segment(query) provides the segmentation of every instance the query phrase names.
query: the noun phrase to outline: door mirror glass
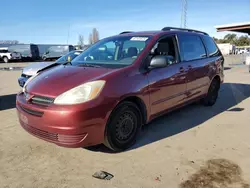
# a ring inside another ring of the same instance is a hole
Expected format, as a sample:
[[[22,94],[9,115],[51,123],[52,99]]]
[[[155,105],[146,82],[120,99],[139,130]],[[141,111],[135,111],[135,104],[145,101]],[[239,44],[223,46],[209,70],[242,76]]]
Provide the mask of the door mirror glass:
[[[67,62],[71,62],[72,60],[71,56],[68,56],[67,58]]]
[[[162,68],[174,63],[174,57],[172,56],[168,56],[158,55],[154,57],[151,60],[150,64],[150,68]]]

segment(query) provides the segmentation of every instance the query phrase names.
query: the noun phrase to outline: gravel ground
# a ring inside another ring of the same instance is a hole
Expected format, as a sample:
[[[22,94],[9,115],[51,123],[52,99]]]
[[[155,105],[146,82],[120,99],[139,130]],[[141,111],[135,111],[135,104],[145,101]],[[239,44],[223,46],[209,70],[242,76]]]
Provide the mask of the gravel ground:
[[[205,187],[214,188],[249,188],[250,180],[250,128],[249,124],[250,120],[250,75],[246,66],[229,66],[225,72],[225,82],[222,86],[217,103],[212,107],[204,107],[198,104],[194,104],[176,111],[157,119],[144,127],[137,143],[134,147],[127,151],[119,153],[112,153],[103,146],[99,146],[86,149],[81,148],[75,149],[63,148],[38,139],[30,135],[21,128],[18,122],[15,107],[15,95],[20,89],[16,80],[22,71],[0,71],[0,117],[1,121],[0,132],[0,187],[49,188],[59,188],[68,187],[81,188],[100,187],[149,188],[153,187],[170,188],[201,188]],[[92,174],[100,170],[104,170],[114,175],[114,179],[108,180],[93,179]],[[29,64],[18,63],[7,64],[25,66]]]

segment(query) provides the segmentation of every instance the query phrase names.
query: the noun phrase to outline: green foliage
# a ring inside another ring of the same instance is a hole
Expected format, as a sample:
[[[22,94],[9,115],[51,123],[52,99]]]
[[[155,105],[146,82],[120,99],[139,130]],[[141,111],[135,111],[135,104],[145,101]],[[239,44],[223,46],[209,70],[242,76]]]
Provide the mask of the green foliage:
[[[247,36],[241,36],[241,38],[240,36],[236,42],[236,45],[239,46],[245,46],[250,45],[250,38]]]
[[[218,39],[214,37],[212,38],[214,39],[216,43],[228,43],[233,44],[237,46],[245,46],[250,45],[250,39],[247,35],[245,36],[237,37],[237,35],[235,34],[228,34],[226,35],[225,35],[223,39]]]

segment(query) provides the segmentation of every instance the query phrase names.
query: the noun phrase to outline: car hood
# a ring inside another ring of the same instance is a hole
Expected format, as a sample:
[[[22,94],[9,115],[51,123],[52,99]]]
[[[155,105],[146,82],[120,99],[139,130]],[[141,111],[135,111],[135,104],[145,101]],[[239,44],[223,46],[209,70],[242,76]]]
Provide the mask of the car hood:
[[[47,67],[55,63],[56,62],[41,62],[37,63],[34,63],[28,66],[23,69],[23,74],[30,76],[31,76],[35,75],[38,71]]]
[[[77,86],[87,82],[90,81],[101,79],[111,73],[119,70],[119,69],[97,68],[92,67],[88,67],[68,66],[61,65],[49,70],[43,71],[39,74],[27,84],[26,89],[27,92],[36,95],[52,97],[56,97],[61,94]]]

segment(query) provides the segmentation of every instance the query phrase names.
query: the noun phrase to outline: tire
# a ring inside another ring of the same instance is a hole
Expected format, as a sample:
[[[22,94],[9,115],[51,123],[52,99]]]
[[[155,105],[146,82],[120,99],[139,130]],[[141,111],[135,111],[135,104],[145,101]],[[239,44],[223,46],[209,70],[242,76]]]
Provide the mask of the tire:
[[[8,57],[4,56],[6,57],[3,57],[3,61],[6,63],[10,62],[9,61]]]
[[[216,103],[218,96],[218,94],[220,86],[220,81],[215,79],[214,79],[210,85],[208,92],[205,98],[203,99],[202,100],[203,105],[208,106],[212,106]]]
[[[126,101],[119,104],[112,113],[108,122],[106,126],[104,142],[104,145],[112,150],[116,151],[117,152],[125,150],[132,146],[135,142],[142,125],[142,116],[140,111],[136,104],[129,102]]]

